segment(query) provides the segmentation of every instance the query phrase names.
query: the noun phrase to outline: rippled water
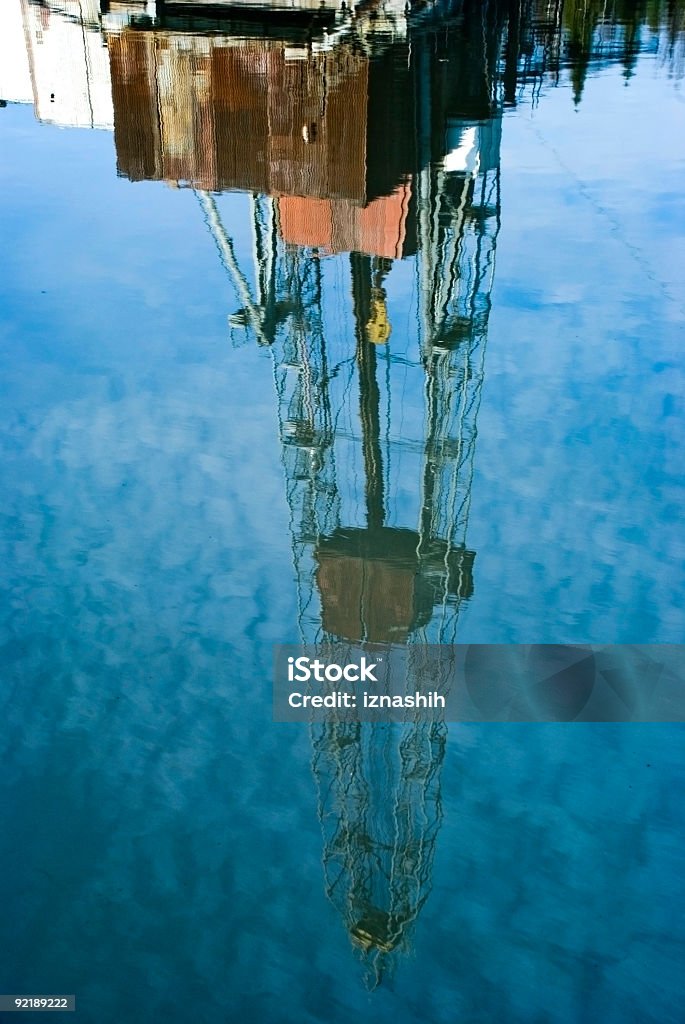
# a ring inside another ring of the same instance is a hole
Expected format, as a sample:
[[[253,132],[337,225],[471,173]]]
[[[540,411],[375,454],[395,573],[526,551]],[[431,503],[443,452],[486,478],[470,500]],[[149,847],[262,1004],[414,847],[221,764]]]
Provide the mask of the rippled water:
[[[685,323],[683,8],[678,4],[461,5],[325,12],[304,17],[139,4],[4,4],[0,20],[0,214],[6,255],[0,280],[2,432],[2,764],[3,992],[75,993],[82,1021],[343,1021],[362,1014],[382,1021],[679,1022],[682,1018],[683,728],[638,725],[453,726],[404,734],[377,726],[350,737],[271,722],[271,644],[330,636],[381,641],[676,643],[683,641],[683,327]]]

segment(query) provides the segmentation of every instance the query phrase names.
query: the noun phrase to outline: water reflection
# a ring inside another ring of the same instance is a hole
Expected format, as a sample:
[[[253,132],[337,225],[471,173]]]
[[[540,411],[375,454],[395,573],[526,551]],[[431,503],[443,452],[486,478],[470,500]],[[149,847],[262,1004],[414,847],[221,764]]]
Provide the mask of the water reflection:
[[[2,82],[5,98],[33,103],[38,118],[57,124],[113,129],[118,172],[132,181],[156,180],[192,189],[236,295],[228,320],[234,340],[251,339],[271,352],[302,639],[406,643],[454,641],[460,609],[475,591],[476,557],[467,536],[501,200],[499,159],[502,110],[531,85],[534,97],[568,65],[578,103],[590,64],[619,60],[630,76],[646,25],[648,43],[665,49],[677,69],[683,6],[678,4],[470,4],[405,15],[403,4],[377,9],[361,4],[352,11],[325,5],[307,20],[246,23],[202,13],[184,20],[175,4],[24,3],[7,6],[8,26],[27,43],[16,47],[12,81]],[[313,730],[313,762],[323,829],[326,890],[377,981],[396,953],[408,947],[411,927],[428,897],[441,816],[440,779],[447,733],[441,723],[398,727],[329,724]],[[223,216],[219,192],[249,191],[254,266],[244,266]]]

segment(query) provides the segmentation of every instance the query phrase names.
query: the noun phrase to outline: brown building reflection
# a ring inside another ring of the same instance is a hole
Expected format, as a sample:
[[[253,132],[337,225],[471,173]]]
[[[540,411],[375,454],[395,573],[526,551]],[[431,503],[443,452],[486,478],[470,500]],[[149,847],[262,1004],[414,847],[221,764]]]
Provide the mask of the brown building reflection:
[[[119,172],[133,180],[148,179],[184,181],[211,192],[238,189],[263,193],[342,197],[365,202],[366,188],[363,105],[367,92],[367,63],[351,54],[336,54],[335,79],[324,88],[331,59],[329,54],[313,61],[288,60],[286,45],[269,40],[226,40],[210,36],[128,31],[109,38],[115,113],[115,138]]]
[[[275,39],[256,39],[129,29],[109,37],[118,171],[132,180],[167,180],[214,192],[236,189],[285,197],[280,210],[284,237],[296,244],[313,245],[332,252],[364,248],[395,258],[405,253],[408,177],[415,162],[414,136],[406,131],[406,111],[411,110],[410,76],[393,51],[373,60],[347,44],[319,54]]]
[[[210,192],[241,190],[279,198],[280,230],[285,241],[331,253],[357,250],[392,260],[416,251],[416,174],[421,167],[445,155],[448,118],[473,123],[492,118],[495,99],[492,84],[505,12],[500,4],[483,14],[476,3],[461,7],[458,55],[444,34],[392,35],[363,36],[363,25],[374,24],[375,12],[357,15],[352,29],[335,41],[299,35],[284,27],[280,37],[272,24],[264,36],[257,25],[232,36],[225,25],[203,32],[156,26],[128,27],[108,35],[118,173],[134,181],[161,180]]]

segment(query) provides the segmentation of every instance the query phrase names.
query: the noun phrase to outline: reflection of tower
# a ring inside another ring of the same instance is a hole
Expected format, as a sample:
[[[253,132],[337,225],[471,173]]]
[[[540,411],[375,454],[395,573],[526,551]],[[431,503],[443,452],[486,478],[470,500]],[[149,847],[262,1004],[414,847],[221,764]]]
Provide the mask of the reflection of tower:
[[[131,177],[161,177],[192,184],[239,300],[229,320],[234,333],[244,329],[272,355],[302,639],[410,644],[453,641],[460,609],[473,591],[474,552],[467,548],[467,523],[499,211],[499,121],[496,82],[498,20],[476,3],[466,5],[457,29],[418,28],[409,39],[385,40],[381,51],[345,40],[330,49],[293,51],[275,39],[239,39],[221,34],[180,39],[172,31],[126,32],[111,40],[119,170]],[[446,733],[444,723],[415,722],[404,726],[326,723],[313,730],[313,767],[319,789],[327,892],[376,979],[408,941],[411,927],[429,894],[440,817],[440,776]],[[233,186],[251,189],[255,271],[247,275],[222,224],[220,199],[210,194]],[[137,134],[147,118],[151,126],[141,147]]]
[[[418,41],[413,54],[417,164],[413,170],[412,225],[405,233],[418,239],[414,265],[418,299],[409,314],[419,337],[402,336],[396,317],[392,325],[392,261],[385,255],[354,251],[350,258],[354,361],[324,329],[321,296],[325,278],[318,258],[286,249],[284,257],[317,267],[317,294],[307,332],[275,342],[274,356],[286,482],[290,511],[303,639],[398,643],[454,640],[460,606],[472,594],[474,553],[465,545],[499,213],[499,123],[492,95],[486,108],[463,112],[458,104],[440,104],[430,46]],[[323,835],[326,891],[365,961],[370,982],[377,983],[397,952],[407,947],[410,929],[430,893],[434,853],[441,820],[440,777],[446,738],[444,722],[417,722],[405,725],[327,722],[311,729]],[[407,522],[407,481],[420,495],[414,523]],[[388,471],[390,459],[398,462],[397,485]]]

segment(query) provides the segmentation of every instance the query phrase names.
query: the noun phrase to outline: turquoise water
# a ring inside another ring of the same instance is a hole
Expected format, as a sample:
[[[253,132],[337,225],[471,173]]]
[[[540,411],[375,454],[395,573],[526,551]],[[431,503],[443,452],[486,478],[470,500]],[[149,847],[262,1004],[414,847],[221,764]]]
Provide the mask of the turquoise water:
[[[0,279],[2,431],[2,766],[3,992],[75,993],[82,1021],[345,1021],[667,1022],[683,1020],[683,728],[639,725],[454,726],[414,740],[422,771],[395,770],[399,738],[379,728],[345,753],[335,738],[271,722],[271,645],[334,634],[372,639],[492,642],[677,643],[683,640],[682,446],[685,109],[681,7],[598,11],[571,4],[559,22],[468,4],[453,24],[397,26],[361,47],[342,38],[325,56],[279,62],[291,29],[274,29],[273,51],[247,42],[242,28],[167,22],[73,24],[91,41],[89,91],[62,97],[45,60],[76,52],[60,8],[26,6],[34,99],[0,109],[0,212],[5,258]],[[206,47],[245,54],[248,143],[232,171],[220,118],[228,103],[216,79],[203,99]],[[404,925],[393,949],[377,902],[358,913],[368,888],[382,890],[389,857]],[[151,71],[140,51],[116,51],[157,32],[157,121],[145,121],[140,83]],[[335,88],[361,79],[369,123],[362,147]],[[365,539],[370,589],[357,607],[359,564],[342,541],[345,530]],[[302,87],[274,88],[267,130],[260,128],[269,63]],[[380,232],[354,211],[387,197]],[[339,205],[289,208],[282,196],[330,201]],[[350,939],[362,924],[377,937],[366,951]],[[344,789],[347,763],[359,788],[350,802]],[[408,572],[405,548],[424,552]]]

